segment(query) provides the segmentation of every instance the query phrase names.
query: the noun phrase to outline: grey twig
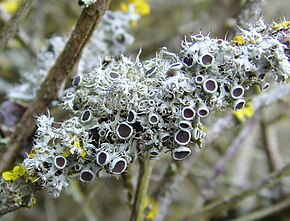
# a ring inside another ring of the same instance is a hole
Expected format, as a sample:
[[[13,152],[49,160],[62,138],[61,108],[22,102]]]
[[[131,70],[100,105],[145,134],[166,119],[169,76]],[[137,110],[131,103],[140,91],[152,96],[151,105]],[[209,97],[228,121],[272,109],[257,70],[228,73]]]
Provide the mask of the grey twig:
[[[230,220],[231,221],[246,221],[259,220],[265,217],[278,212],[289,207],[290,205],[290,197],[288,196],[287,198],[273,205],[268,206],[257,211],[254,211],[246,215],[240,217],[236,219]]]
[[[226,154],[219,162],[215,167],[213,171],[213,173],[210,179],[206,182],[204,186],[204,190],[207,190],[212,188],[218,176],[223,173],[227,164],[235,155],[241,146],[242,141],[244,140],[251,131],[256,122],[256,115],[255,115],[244,125],[242,129],[233,141],[232,143],[227,150]]]
[[[206,206],[196,213],[189,216],[182,220],[192,220],[193,216],[195,220],[199,220],[199,218],[204,217],[202,218],[210,217],[214,214],[220,213],[233,207],[238,203],[239,203],[243,200],[257,193],[266,188],[272,187],[273,186],[280,182],[285,176],[289,175],[290,171],[290,163],[288,163],[280,170],[272,174],[266,178],[261,180],[258,184],[254,186],[254,187],[231,196],[227,196],[222,199],[213,202]]]

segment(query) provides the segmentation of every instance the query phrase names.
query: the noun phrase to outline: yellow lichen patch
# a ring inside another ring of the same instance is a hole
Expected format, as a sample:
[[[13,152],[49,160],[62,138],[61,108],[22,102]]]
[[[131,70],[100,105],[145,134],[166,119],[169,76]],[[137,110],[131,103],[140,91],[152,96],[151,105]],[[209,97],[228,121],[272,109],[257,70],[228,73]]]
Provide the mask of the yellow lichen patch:
[[[25,176],[25,182],[28,183],[29,182],[34,183],[39,180],[39,177],[35,176],[31,176],[27,173],[26,172],[24,178]]]
[[[238,35],[240,36],[236,36],[231,40],[231,44],[238,45],[244,45],[246,42],[243,37],[244,36]]]
[[[143,16],[150,14],[150,7],[146,0],[126,0],[126,1],[121,3],[120,7],[122,11],[127,12],[128,10],[128,5],[133,4],[135,7],[135,13],[139,14]]]
[[[2,178],[6,181],[14,181],[18,179],[18,178],[23,176],[25,174],[25,170],[24,166],[20,164],[20,165],[15,166],[11,171],[6,171],[2,173]]]
[[[145,207],[148,208],[148,214],[147,212],[146,219],[149,220],[153,220],[156,216],[158,213],[158,203],[156,201],[152,200],[151,200],[147,198],[145,202]]]
[[[290,21],[284,21],[284,22],[277,24],[273,25],[272,28],[273,30],[277,30],[283,28],[283,29],[286,28],[290,28]]]
[[[61,155],[61,156],[66,157],[68,157],[70,154],[70,149],[68,147],[65,152],[62,154]]]
[[[254,114],[254,110],[253,106],[247,103],[246,102],[246,107],[243,109],[238,111],[234,111],[233,114],[234,117],[241,123],[245,121],[247,119],[251,118]]]
[[[1,8],[6,12],[10,14],[12,14],[16,12],[20,4],[20,0],[7,0],[3,2],[0,5]]]
[[[85,157],[86,156],[86,152],[83,148],[80,143],[80,139],[76,136],[74,136],[71,141],[72,141],[71,144],[71,148],[73,147],[77,147],[80,151],[80,155],[81,157]]]
[[[28,155],[28,158],[31,159],[35,157],[38,153],[38,151],[34,148],[33,147],[31,151]]]
[[[29,207],[27,208],[32,208],[36,202],[36,199],[33,193],[30,197],[29,201],[27,206]]]

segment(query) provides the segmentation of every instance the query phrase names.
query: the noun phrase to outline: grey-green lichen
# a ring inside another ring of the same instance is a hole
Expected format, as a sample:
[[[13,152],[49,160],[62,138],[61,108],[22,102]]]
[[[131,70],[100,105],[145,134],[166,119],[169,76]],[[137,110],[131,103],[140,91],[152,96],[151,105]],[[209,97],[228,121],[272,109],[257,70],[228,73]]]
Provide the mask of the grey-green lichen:
[[[241,34],[229,42],[225,40],[212,38],[198,34],[182,41],[179,54],[171,53],[165,48],[161,49],[154,58],[140,62],[139,55],[134,61],[123,56],[118,60],[106,65],[100,65],[90,72],[77,75],[72,82],[74,88],[63,97],[63,106],[72,112],[72,117],[56,126],[52,117],[43,115],[38,118],[38,128],[32,153],[24,160],[23,165],[30,174],[39,177],[42,185],[57,197],[62,189],[68,187],[67,178],[76,174],[82,182],[92,181],[102,170],[114,175],[120,174],[126,171],[127,166],[140,154],[148,151],[151,159],[158,159],[160,152],[170,152],[174,160],[181,160],[189,156],[195,147],[201,145],[205,135],[202,119],[206,117],[214,110],[220,110],[230,107],[236,110],[244,109],[246,100],[245,93],[252,85],[259,84],[262,91],[267,90],[273,80],[280,84],[285,82],[290,74],[288,47],[280,42],[289,34],[289,26],[278,29],[273,26],[266,26],[261,19],[249,30],[241,29]]]

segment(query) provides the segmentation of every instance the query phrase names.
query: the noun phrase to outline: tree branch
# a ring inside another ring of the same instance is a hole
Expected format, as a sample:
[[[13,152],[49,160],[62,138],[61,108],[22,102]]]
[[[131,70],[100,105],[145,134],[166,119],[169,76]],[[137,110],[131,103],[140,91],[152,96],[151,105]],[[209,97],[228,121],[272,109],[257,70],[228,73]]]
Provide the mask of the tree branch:
[[[0,173],[6,170],[10,165],[14,158],[17,154],[21,146],[27,138],[31,136],[35,129],[35,123],[34,119],[35,115],[42,113],[53,100],[57,98],[58,93],[61,89],[64,81],[68,77],[79,58],[84,47],[91,35],[96,25],[105,11],[108,7],[110,0],[98,0],[95,4],[83,10],[67,43],[63,51],[59,56],[54,65],[50,70],[39,91],[36,98],[24,114],[17,126],[13,135],[10,140],[9,147],[2,157],[0,168]]]
[[[13,182],[7,182],[0,178],[0,216],[18,209],[24,207],[31,207],[34,203],[35,199],[34,198],[34,193],[42,188],[39,185],[25,182],[25,179],[22,177]]]

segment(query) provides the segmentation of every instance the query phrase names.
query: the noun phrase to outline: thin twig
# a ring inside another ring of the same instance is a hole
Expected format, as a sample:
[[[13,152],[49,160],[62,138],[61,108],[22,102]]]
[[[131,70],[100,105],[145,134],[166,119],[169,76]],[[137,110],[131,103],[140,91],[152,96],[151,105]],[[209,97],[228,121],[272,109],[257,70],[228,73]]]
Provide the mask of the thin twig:
[[[248,135],[250,133],[256,122],[256,115],[255,115],[245,124],[230,146],[227,150],[225,157],[222,158],[217,164],[214,168],[213,173],[211,177],[205,184],[204,186],[204,190],[208,190],[212,188],[218,177],[220,175],[225,171],[225,167],[238,151],[240,149],[242,142]]]
[[[238,218],[230,220],[231,221],[245,221],[260,220],[263,218],[275,213],[276,213],[289,207],[290,205],[290,197],[288,196],[287,198],[280,202],[273,205],[271,205],[265,208],[263,208],[257,211],[254,211],[248,214]]]
[[[270,132],[276,131],[276,129],[272,130],[271,129],[272,126],[267,124],[265,121],[265,119],[262,119],[260,126],[261,128],[261,132],[264,149],[266,153],[268,160],[269,163],[266,164],[270,166],[269,167],[270,171],[274,171],[278,170],[282,168],[284,164],[283,159],[280,152],[278,145],[278,139],[277,134]],[[265,114],[263,114],[263,118],[265,118]]]
[[[8,40],[14,36],[17,31],[18,28],[20,23],[24,18],[27,14],[30,8],[33,1],[34,0],[22,0],[21,4],[16,12],[11,18],[3,27],[0,31],[0,51],[4,49],[4,48],[7,44]]]
[[[110,0],[98,0],[95,4],[83,10],[67,43],[64,49],[49,72],[46,78],[42,84],[36,98],[24,114],[17,126],[14,134],[10,139],[10,143],[2,158],[0,166],[0,174],[8,168],[21,147],[25,142],[33,133],[35,129],[35,122],[34,117],[38,114],[44,112],[47,107],[57,96],[65,80],[70,74],[81,55],[82,50],[87,42],[93,31],[95,26],[99,21],[104,12],[108,7]]]
[[[149,155],[145,155],[141,157],[140,157],[139,161],[140,163],[139,176],[138,181],[137,188],[131,214],[130,221],[143,221],[145,216],[146,206],[146,201],[148,198],[148,188],[153,167],[153,161],[147,156]]]
[[[284,177],[290,174],[290,163],[288,163],[280,170],[272,174],[266,178],[261,180],[257,185],[250,189],[246,190],[234,195],[225,197],[221,199],[211,203],[203,208],[199,211],[183,219],[184,221],[188,220],[192,220],[193,216],[196,220],[200,220],[197,218],[203,218],[210,217],[215,214],[220,213],[233,207],[245,199],[257,193],[266,188],[272,187],[273,186],[280,182]]]
[[[128,202],[128,203],[130,206],[133,202],[134,192],[134,188],[132,180],[132,174],[130,168],[131,170],[130,166],[128,169],[129,171],[125,173],[122,173],[121,175],[123,183],[124,186],[127,192]]]
[[[15,34],[15,38],[29,54],[30,56],[35,57],[36,57],[36,51],[33,45],[25,32],[19,28],[18,32]],[[5,23],[5,19],[4,18],[0,18],[0,24],[2,27]]]

